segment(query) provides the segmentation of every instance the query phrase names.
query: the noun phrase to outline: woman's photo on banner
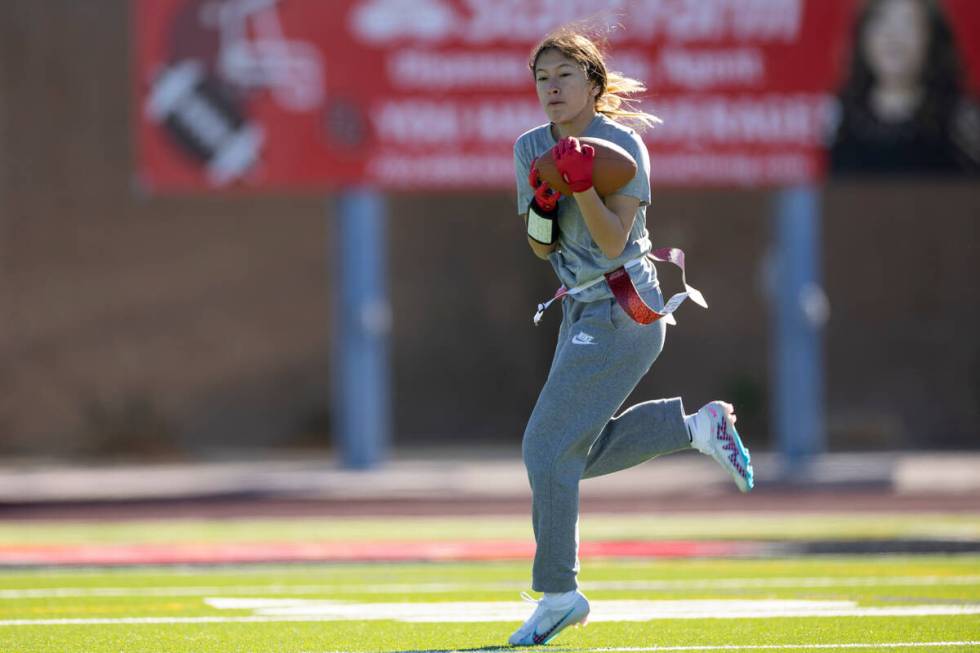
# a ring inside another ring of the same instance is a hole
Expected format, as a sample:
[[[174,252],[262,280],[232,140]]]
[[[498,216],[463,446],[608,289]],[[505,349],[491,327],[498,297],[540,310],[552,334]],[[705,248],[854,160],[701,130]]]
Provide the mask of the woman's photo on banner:
[[[851,47],[850,66],[838,95],[839,111],[830,147],[830,176],[902,174],[947,175],[976,174],[980,169],[980,107],[967,91],[966,70],[949,16],[937,0],[869,0],[858,13]]]

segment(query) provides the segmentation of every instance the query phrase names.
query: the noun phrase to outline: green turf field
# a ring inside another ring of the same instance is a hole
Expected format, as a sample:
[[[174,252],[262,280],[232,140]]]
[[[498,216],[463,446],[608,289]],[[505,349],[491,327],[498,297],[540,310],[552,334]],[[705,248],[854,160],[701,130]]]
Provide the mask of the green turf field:
[[[529,562],[279,565],[57,569],[10,569],[0,572],[0,652],[103,653],[135,652],[174,653],[322,653],[338,651],[496,651],[532,608],[518,597],[528,586]],[[580,580],[594,607],[588,627],[566,631],[544,649],[562,651],[980,651],[980,555],[927,555],[738,559],[585,560]],[[391,538],[394,523],[399,538],[501,537],[493,525],[510,528],[509,538],[528,534],[522,519],[483,518],[476,520],[332,520],[137,522],[107,524],[23,523],[0,526],[0,546],[72,542],[82,544],[142,542],[266,541],[276,539]],[[784,537],[820,536],[911,536],[976,537],[978,518],[957,516],[863,516],[863,525],[844,516],[774,517],[727,522],[713,515],[646,518],[592,515],[583,517],[583,538],[688,537],[774,537],[780,522]]]

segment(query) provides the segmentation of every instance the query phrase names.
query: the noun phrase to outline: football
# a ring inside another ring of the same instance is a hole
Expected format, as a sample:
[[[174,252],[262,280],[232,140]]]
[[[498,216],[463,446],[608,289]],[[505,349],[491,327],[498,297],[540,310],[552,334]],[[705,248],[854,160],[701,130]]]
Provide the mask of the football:
[[[593,184],[598,195],[604,197],[613,194],[631,180],[636,173],[637,165],[634,159],[625,149],[614,143],[603,139],[584,137],[577,139],[583,144],[591,145],[595,150],[595,159],[593,167]],[[553,149],[550,149],[539,157],[535,163],[541,177],[550,187],[563,195],[570,196],[571,190],[561,177],[554,162]]]

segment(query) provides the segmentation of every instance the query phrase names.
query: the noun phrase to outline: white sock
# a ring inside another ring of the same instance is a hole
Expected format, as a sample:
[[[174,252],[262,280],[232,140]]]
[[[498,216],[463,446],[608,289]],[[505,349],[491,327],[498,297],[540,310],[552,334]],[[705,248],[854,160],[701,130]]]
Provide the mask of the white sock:
[[[550,604],[562,605],[572,601],[577,593],[576,589],[567,592],[551,593],[545,592],[543,599]]]
[[[698,429],[697,418],[698,420],[698,413],[684,416],[684,421],[687,428],[691,446],[701,452],[705,452],[708,444],[705,440],[710,437],[710,433],[704,433],[702,429]]]

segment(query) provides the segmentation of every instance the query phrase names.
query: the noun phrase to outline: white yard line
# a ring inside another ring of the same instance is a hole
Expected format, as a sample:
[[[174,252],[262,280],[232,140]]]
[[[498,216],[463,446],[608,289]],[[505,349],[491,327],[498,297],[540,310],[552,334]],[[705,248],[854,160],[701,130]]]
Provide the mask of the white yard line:
[[[700,651],[749,651],[760,650],[775,651],[813,650],[868,649],[917,648],[942,648],[980,645],[980,641],[942,641],[940,642],[863,643],[823,644],[747,645],[716,645],[597,648],[582,649],[576,648],[548,647],[554,653],[626,653]],[[481,653],[512,653],[516,650],[513,646],[491,649],[480,649]],[[466,649],[455,651],[441,650],[418,650],[411,653],[469,653]],[[359,653],[347,651],[327,651],[317,653]]]
[[[555,653],[623,653],[701,651],[744,651],[761,650],[774,651],[861,649],[922,648],[942,648],[980,645],[980,641],[943,641],[938,642],[870,643],[814,644],[756,645],[710,645],[688,646],[668,646],[613,648],[595,648],[583,649],[555,647],[551,649]],[[481,649],[481,653],[513,653],[515,647],[503,647],[495,649]],[[412,653],[467,653],[466,649],[458,651],[436,650],[427,651],[423,649]],[[322,653],[355,653],[357,652],[331,651]]]
[[[411,623],[439,623],[520,622],[526,615],[526,606],[517,601],[504,602],[364,603],[302,599],[214,597],[203,601],[207,606],[219,610],[250,611],[249,615],[215,615],[183,617],[76,618],[0,620],[0,627],[30,626],[172,624],[394,620]],[[980,615],[980,604],[937,604],[864,607],[852,601],[762,600],[594,600],[590,621],[645,622],[665,620],[720,619],[765,619],[819,617],[896,617]]]
[[[970,646],[980,645],[980,641],[945,641],[943,642],[866,643],[818,644],[751,645],[710,645],[694,646],[632,647],[581,649],[560,649],[560,653],[628,653],[682,651],[706,651],[710,650],[727,651],[752,650],[824,650],[847,649],[873,649],[904,648]]]
[[[350,585],[331,582],[314,585],[287,585],[283,584],[169,587],[33,588],[0,589],[0,600],[12,600],[38,598],[113,597],[168,596],[192,596],[255,594],[300,595],[355,594],[416,594],[507,590],[518,591],[526,589],[526,581],[504,582],[443,583]],[[733,590],[763,588],[899,587],[940,586],[952,585],[959,586],[980,585],[980,574],[954,576],[856,577],[797,577],[737,578],[701,580],[599,581],[582,584],[585,591],[684,590],[720,589]]]
[[[963,575],[959,576],[852,577],[780,577],[712,579],[698,580],[628,581],[602,581],[591,583],[583,583],[584,588],[600,590],[656,590],[786,588],[868,587],[889,586],[911,587],[916,586],[969,585],[980,585],[980,575]]]

